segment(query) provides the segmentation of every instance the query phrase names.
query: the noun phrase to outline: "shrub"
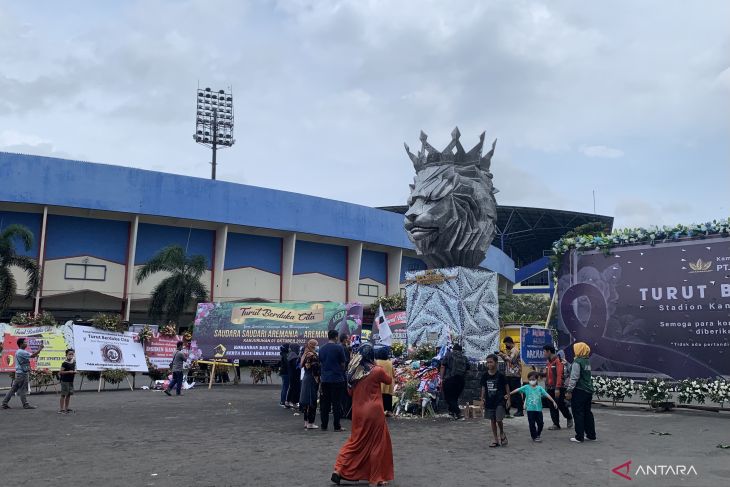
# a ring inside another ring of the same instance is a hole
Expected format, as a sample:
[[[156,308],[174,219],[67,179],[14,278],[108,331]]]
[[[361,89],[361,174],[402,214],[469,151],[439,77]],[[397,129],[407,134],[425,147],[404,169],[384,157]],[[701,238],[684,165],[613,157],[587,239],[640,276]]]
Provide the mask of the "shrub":
[[[128,371],[123,369],[106,369],[101,373],[101,377],[107,382],[111,384],[117,384],[123,381],[128,375]]]
[[[666,402],[670,398],[669,387],[663,380],[656,378],[652,378],[640,388],[640,397],[649,403],[653,407],[660,403]]]
[[[122,319],[121,315],[115,314],[98,313],[91,320],[95,328],[115,332],[122,332],[126,330],[126,326]]]

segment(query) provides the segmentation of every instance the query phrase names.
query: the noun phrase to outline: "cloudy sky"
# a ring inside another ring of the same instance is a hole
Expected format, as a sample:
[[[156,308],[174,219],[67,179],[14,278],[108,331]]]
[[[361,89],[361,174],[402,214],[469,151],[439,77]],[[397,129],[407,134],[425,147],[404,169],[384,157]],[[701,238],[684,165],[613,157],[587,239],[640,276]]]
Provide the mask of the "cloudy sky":
[[[20,2],[1,0],[0,9],[0,150],[80,159],[209,178],[209,151],[193,142],[196,86],[234,87],[236,145],[219,153],[219,179],[311,194],[373,206],[403,204],[414,171],[403,149],[403,141],[417,148],[421,128],[434,146],[445,147],[456,124],[468,149],[482,131],[499,140],[493,164],[499,203],[592,212],[594,189],[599,213],[615,216],[617,226],[690,223],[730,216],[730,29],[730,1],[527,2],[523,1],[336,1],[324,0],[256,1]]]

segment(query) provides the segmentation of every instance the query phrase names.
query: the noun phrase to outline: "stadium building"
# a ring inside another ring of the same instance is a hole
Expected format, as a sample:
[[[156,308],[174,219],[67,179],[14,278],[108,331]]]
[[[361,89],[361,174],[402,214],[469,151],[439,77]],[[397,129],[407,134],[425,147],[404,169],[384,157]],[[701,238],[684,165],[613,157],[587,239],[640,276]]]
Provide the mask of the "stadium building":
[[[403,229],[404,206],[373,208],[328,199],[258,187],[110,165],[0,152],[0,230],[11,224],[23,224],[35,235],[33,247],[27,253],[17,241],[16,251],[37,259],[42,269],[41,289],[35,299],[24,299],[26,275],[18,269],[13,269],[19,292],[0,322],[17,311],[49,311],[60,320],[79,316],[85,319],[98,312],[118,312],[131,322],[146,322],[151,291],[164,276],[154,275],[137,285],[134,273],[159,250],[170,245],[180,245],[190,254],[204,255],[208,269],[203,279],[213,301],[261,300],[274,301],[357,301],[368,305],[378,297],[403,292],[406,271],[425,269]],[[498,208],[497,234],[481,266],[498,273],[501,291],[551,293],[553,284],[546,268],[552,242],[578,225],[596,221],[612,226],[612,217],[556,210],[502,206]]]
[[[137,285],[134,273],[157,252],[168,245],[180,245],[190,254],[204,255],[209,267],[203,279],[213,301],[260,300],[279,301],[357,301],[368,305],[379,296],[397,294],[405,286],[405,271],[425,268],[404,232],[402,215],[374,208],[271,189],[116,166],[0,152],[0,229],[19,223],[30,229],[35,236],[33,248],[26,253],[18,241],[17,250],[38,260],[43,272],[41,290],[35,299],[24,299],[26,276],[18,269],[13,269],[19,292],[1,322],[17,311],[50,311],[57,319],[86,318],[98,312],[118,312],[133,323],[145,323],[151,292],[164,276],[154,275]],[[481,266],[499,273],[499,286],[504,291],[511,289],[515,279],[514,261],[493,245]]]

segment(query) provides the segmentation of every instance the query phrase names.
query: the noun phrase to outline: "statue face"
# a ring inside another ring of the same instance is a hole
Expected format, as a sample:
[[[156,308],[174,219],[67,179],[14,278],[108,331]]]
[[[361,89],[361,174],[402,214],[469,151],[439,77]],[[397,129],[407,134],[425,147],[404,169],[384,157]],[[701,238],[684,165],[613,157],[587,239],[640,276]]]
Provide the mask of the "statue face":
[[[426,166],[417,172],[408,203],[409,208],[405,216],[405,227],[417,250],[431,268],[436,267],[462,266],[477,267],[482,262],[494,235],[496,216],[496,207],[491,179],[486,172],[472,166],[462,166],[450,164]]]

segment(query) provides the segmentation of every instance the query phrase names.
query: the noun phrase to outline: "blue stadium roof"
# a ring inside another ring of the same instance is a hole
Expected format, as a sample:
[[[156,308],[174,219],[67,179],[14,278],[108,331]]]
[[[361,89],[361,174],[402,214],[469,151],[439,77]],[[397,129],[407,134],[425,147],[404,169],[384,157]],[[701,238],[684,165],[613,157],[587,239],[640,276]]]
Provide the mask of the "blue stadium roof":
[[[329,199],[253,186],[118,166],[39,156],[0,152],[0,201],[34,204],[179,218],[317,235],[407,249],[414,249],[404,230],[402,215],[383,210]],[[509,280],[514,281],[514,263],[499,249],[493,246],[482,266],[500,273]]]

